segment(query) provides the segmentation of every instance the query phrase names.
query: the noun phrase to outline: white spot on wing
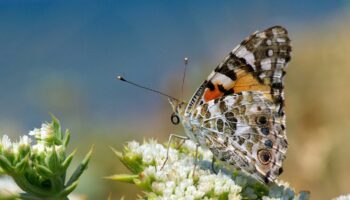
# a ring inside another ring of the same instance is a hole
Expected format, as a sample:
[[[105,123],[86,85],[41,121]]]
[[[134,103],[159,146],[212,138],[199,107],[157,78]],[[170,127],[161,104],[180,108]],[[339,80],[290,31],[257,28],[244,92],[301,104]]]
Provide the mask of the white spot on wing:
[[[277,80],[279,80],[282,76],[282,69],[278,68],[276,68],[273,75],[273,79],[274,81],[272,82],[277,82]]]
[[[278,58],[277,61],[279,63],[285,63],[285,59],[283,58]]]
[[[236,54],[237,57],[244,58],[248,64],[252,66],[255,71],[256,69],[256,68],[254,64],[255,60],[255,59],[254,55],[243,46],[242,46]]]
[[[213,83],[216,84],[214,83],[218,84],[222,84],[225,88],[229,88],[232,84],[233,82],[230,78],[225,75],[220,73],[216,73],[213,79],[212,80]]]
[[[272,43],[272,42],[269,38],[266,42],[266,44],[270,46]]]
[[[283,58],[278,58],[276,64],[276,68],[280,69],[284,67],[285,63],[285,59]]]
[[[270,58],[273,54],[273,50],[269,49],[268,51],[268,55]]]
[[[266,38],[266,36],[265,32],[261,32],[257,34],[257,37],[264,38]]]
[[[285,38],[277,38],[277,42],[281,43],[285,43],[286,42]]]
[[[279,34],[278,29],[279,28],[276,28],[272,29],[272,32],[274,36],[277,36]]]
[[[260,73],[259,76],[260,79],[264,79],[266,76],[266,74],[264,73]]]
[[[271,68],[271,59],[267,58],[265,60],[264,58],[261,62],[261,68],[264,70],[270,70]]]

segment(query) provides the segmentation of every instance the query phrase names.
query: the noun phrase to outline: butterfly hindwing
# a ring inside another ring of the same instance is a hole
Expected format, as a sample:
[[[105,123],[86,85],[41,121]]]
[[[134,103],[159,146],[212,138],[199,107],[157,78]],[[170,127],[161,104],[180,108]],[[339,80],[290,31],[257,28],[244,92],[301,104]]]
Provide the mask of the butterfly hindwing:
[[[216,158],[234,167],[247,172],[262,181],[268,182],[274,180],[282,171],[282,163],[284,159],[287,148],[287,144],[285,132],[283,125],[284,123],[283,118],[276,115],[275,106],[272,102],[265,97],[263,93],[256,91],[245,91],[240,93],[226,96],[216,100],[212,100],[197,107],[197,111],[191,116],[193,120],[200,124],[201,130],[197,137],[202,144],[210,149]]]

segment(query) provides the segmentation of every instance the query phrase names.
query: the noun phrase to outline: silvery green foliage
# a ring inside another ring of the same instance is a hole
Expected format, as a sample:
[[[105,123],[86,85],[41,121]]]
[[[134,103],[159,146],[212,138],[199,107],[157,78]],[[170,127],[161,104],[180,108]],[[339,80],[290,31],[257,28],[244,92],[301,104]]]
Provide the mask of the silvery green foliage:
[[[17,196],[16,199],[35,200],[54,200],[61,200],[68,199],[67,196],[77,187],[79,179],[82,174],[87,168],[91,156],[92,150],[90,150],[71,176],[67,179],[66,173],[76,151],[66,156],[66,150],[70,137],[70,132],[67,130],[62,134],[60,123],[56,118],[52,116],[52,123],[43,123],[40,129],[35,129],[27,135],[22,136],[18,142],[12,142],[7,135],[3,135],[0,145],[0,166],[2,173],[9,175],[24,192]]]
[[[113,150],[122,163],[133,173],[131,174],[119,174],[108,177],[110,179],[125,182],[132,183],[143,189],[145,193],[142,199],[226,199],[230,199],[234,200],[243,199],[262,199],[266,200],[279,199],[308,199],[310,195],[306,192],[301,192],[297,195],[295,190],[286,183],[279,181],[268,186],[261,183],[243,173],[231,170],[219,163],[216,163],[216,170],[219,173],[214,173],[211,167],[212,155],[210,151],[200,148],[198,150],[198,167],[193,172],[195,159],[194,158],[196,146],[192,141],[186,141],[180,148],[169,148],[169,158],[163,169],[161,169],[166,157],[167,150],[164,146],[153,141],[149,141],[142,144],[132,141],[127,144],[122,152]]]

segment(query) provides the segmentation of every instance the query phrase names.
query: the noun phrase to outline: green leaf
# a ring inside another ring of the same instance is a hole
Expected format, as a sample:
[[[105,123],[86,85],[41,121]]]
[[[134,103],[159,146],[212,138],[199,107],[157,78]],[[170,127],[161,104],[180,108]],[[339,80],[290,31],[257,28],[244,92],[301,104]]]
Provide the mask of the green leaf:
[[[15,170],[14,169],[10,162],[5,156],[1,155],[0,156],[0,166],[3,170],[4,171],[7,173],[11,173]]]
[[[0,200],[23,200],[25,199],[20,199],[19,197],[15,195],[11,196],[2,196],[0,193]]]
[[[73,190],[74,192],[74,190],[78,185],[79,181],[78,180],[74,182],[73,182],[69,185],[66,187],[65,188],[65,189],[60,192],[59,197],[67,197]]]
[[[47,158],[48,158],[48,163],[47,163],[49,168],[52,172],[56,172],[60,170],[61,165],[60,164],[60,159],[58,157],[56,150],[55,145],[52,146],[52,150],[49,154]]]
[[[0,166],[0,175],[6,174],[5,173],[5,172]]]
[[[118,159],[122,160],[123,158],[123,154],[120,152],[116,150],[112,147],[109,148],[114,152]]]
[[[135,185],[136,185],[141,188],[147,191],[152,191],[152,185],[153,179],[148,177],[147,178],[147,179],[142,180],[138,179],[134,179],[134,181]]]
[[[27,154],[21,161],[16,164],[15,168],[17,173],[23,173],[29,165],[29,154]]]
[[[93,150],[94,147],[91,147],[91,148],[83,160],[76,169],[70,178],[66,185],[69,186],[78,180],[79,178],[85,170],[86,170],[91,157]]]
[[[118,174],[114,175],[106,177],[104,178],[116,181],[124,182],[129,183],[135,183],[135,179],[138,179],[139,177],[138,175],[124,174]]]
[[[137,174],[141,173],[144,169],[145,167],[143,166],[141,157],[140,157],[137,155],[132,155],[131,153],[124,155],[120,152],[111,147],[110,147],[111,149],[117,157],[132,173]]]
[[[19,200],[39,200],[42,198],[40,197],[36,197],[35,195],[27,193],[23,193],[19,195],[21,196],[20,197]]]
[[[55,176],[54,175],[54,173],[48,168],[42,165],[37,164],[36,166],[37,170],[38,173],[43,176],[47,178]]]
[[[62,139],[63,139],[60,123],[58,119],[51,113],[50,114],[50,115],[52,119],[52,121],[50,125],[52,126],[53,132],[53,144],[58,145],[62,145]]]
[[[64,136],[63,140],[63,144],[66,148],[67,147],[70,140],[70,135],[71,137],[70,131],[71,130],[67,129]]]
[[[51,113],[50,112],[51,119],[52,117],[52,121],[55,137],[57,139],[62,140],[61,127],[58,119]]]
[[[61,163],[62,170],[66,171],[70,164],[76,152],[76,148],[71,154],[67,156],[67,157],[62,164]]]

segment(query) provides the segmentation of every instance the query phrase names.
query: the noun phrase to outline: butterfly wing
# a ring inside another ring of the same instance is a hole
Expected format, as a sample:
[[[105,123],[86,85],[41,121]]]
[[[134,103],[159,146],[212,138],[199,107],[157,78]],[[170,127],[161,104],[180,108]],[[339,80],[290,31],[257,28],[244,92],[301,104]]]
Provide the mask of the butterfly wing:
[[[197,107],[195,112],[191,115],[191,119],[199,124],[200,130],[196,135],[198,140],[204,146],[208,147],[213,153],[216,158],[234,167],[242,170],[250,174],[259,180],[267,183],[276,179],[282,172],[282,165],[287,149],[287,143],[283,117],[278,115],[273,102],[266,98],[262,92],[256,91],[245,91],[240,93],[222,97],[218,99],[212,100]]]
[[[185,115],[189,117],[191,131],[201,145],[209,148],[217,158],[254,176],[259,180],[267,182],[275,180],[282,171],[282,165],[287,149],[287,140],[285,129],[283,86],[283,79],[286,65],[289,61],[291,48],[286,29],[280,26],[274,26],[263,31],[254,33],[242,42],[221,62],[196,91],[186,108]]]
[[[274,26],[263,31],[254,33],[243,41],[235,48],[228,55],[215,69],[201,85],[197,90],[191,99],[186,109],[186,113],[191,113],[195,107],[211,100],[219,98],[226,95],[237,93],[244,91],[260,91],[264,93],[267,98],[278,104],[277,108],[282,115],[283,113],[283,77],[285,74],[284,68],[290,59],[290,53],[291,49],[290,44],[286,29],[280,26]]]

